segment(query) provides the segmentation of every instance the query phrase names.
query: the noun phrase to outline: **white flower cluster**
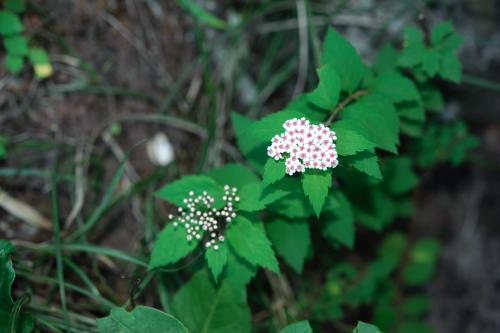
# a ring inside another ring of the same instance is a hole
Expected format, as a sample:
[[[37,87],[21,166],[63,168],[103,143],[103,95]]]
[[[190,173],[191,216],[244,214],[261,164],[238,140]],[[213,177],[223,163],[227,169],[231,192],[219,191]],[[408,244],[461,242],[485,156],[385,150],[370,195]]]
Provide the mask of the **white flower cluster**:
[[[285,166],[287,175],[292,175],[297,172],[304,172],[307,168],[312,169],[327,170],[327,168],[335,168],[338,164],[337,154],[334,142],[337,138],[334,131],[322,124],[318,125],[312,125],[309,121],[304,118],[299,119],[295,118],[286,121],[283,125],[286,131],[279,135],[273,136],[272,143],[267,149],[267,155],[277,160],[286,158]]]
[[[202,239],[205,232],[207,236],[205,246],[207,248],[213,247],[214,251],[219,249],[218,242],[224,242],[223,228],[237,216],[234,207],[234,203],[240,200],[235,187],[232,188],[228,185],[224,185],[224,195],[221,199],[225,202],[225,206],[221,210],[213,207],[215,199],[205,191],[201,194],[196,196],[193,191],[189,191],[189,196],[183,200],[187,208],[178,207],[179,216],[175,217],[171,214],[168,216],[173,222],[174,227],[178,227],[181,223],[187,231],[187,240],[190,241],[194,239]]]

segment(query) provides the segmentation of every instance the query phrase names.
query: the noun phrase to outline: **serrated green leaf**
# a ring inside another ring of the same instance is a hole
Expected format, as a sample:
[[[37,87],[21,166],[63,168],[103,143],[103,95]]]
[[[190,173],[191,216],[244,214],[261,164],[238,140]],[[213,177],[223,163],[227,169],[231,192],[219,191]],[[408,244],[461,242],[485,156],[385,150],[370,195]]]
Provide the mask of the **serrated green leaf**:
[[[453,33],[444,39],[441,43],[438,48],[439,51],[443,53],[452,53],[458,49],[460,45],[462,45],[464,40],[463,37],[455,33]]]
[[[3,42],[6,50],[9,55],[23,56],[27,54],[28,50],[28,44],[27,40],[24,36],[20,35],[15,35],[11,36],[5,37]]]
[[[446,53],[448,54],[443,55],[441,59],[440,69],[439,70],[439,74],[443,79],[458,83],[461,81],[462,73],[462,68],[461,64],[455,55],[451,53]]]
[[[358,321],[356,328],[353,331],[353,333],[383,333],[375,326],[367,323],[361,322],[363,321]]]
[[[338,242],[343,245],[349,248],[353,247],[355,238],[354,217],[351,206],[348,200],[341,192],[335,191],[332,195],[328,197],[325,207],[325,215],[322,219],[324,226],[322,230],[322,233],[325,237],[334,242]]]
[[[398,59],[398,65],[405,67],[411,67],[419,65],[423,60],[427,51],[426,47],[421,43],[413,45],[410,45],[401,50]]]
[[[279,266],[270,242],[265,233],[253,225],[249,220],[242,216],[238,216],[231,224],[226,231],[226,237],[228,242],[238,255],[242,257],[252,264],[262,266],[269,269],[274,272],[279,273]]]
[[[323,64],[328,64],[336,71],[340,79],[341,90],[351,93],[356,90],[364,76],[365,72],[365,67],[353,46],[339,33],[332,28],[330,26],[324,41],[322,55],[321,59]]]
[[[223,273],[224,284],[225,283],[231,284],[236,289],[240,289],[245,287],[255,275],[257,271],[257,266],[253,265],[243,258],[237,255],[235,251],[231,246],[227,246],[227,263],[226,268]]]
[[[398,103],[396,107],[399,114],[401,118],[412,121],[417,122],[424,122],[426,118],[425,111],[423,106],[421,102],[417,102],[413,101],[415,102],[410,102]]]
[[[375,62],[374,63],[373,68],[377,73],[390,72],[396,70],[398,55],[397,50],[389,42],[383,46],[377,54],[375,58]]]
[[[375,148],[376,145],[361,134],[364,129],[358,126],[355,121],[346,119],[334,122],[331,127],[335,132],[337,137],[336,146],[336,150],[339,156],[354,155],[359,152],[370,149]]]
[[[213,169],[208,171],[207,175],[216,181],[221,186],[227,185],[241,189],[243,186],[254,183],[260,183],[259,179],[251,170],[244,166],[240,164],[233,163],[229,163],[221,167]]]
[[[30,48],[28,51],[28,56],[30,60],[33,64],[46,64],[50,62],[48,55],[44,49],[40,48]]]
[[[168,314],[153,308],[139,305],[129,312],[122,308],[118,308],[112,309],[109,316],[97,320],[98,329],[100,333],[150,333],[154,332],[175,333],[189,333],[188,329],[178,320],[172,316]]]
[[[4,61],[5,61],[5,66],[10,73],[15,74],[19,73],[22,69],[24,64],[23,56],[19,56],[7,54]]]
[[[438,89],[433,85],[429,83],[421,86],[420,91],[422,99],[424,106],[427,110],[434,111],[441,111],[444,107],[444,100],[442,95],[439,89]]]
[[[383,178],[378,161],[378,156],[372,151],[367,150],[352,156],[347,156],[342,159],[344,165],[350,165],[360,172],[365,173],[365,174],[380,180]]]
[[[390,194],[399,195],[406,193],[415,187],[418,183],[419,179],[412,167],[412,160],[408,157],[393,157],[384,159],[383,171],[385,182],[384,180],[383,186]]]
[[[219,276],[222,272],[227,262],[227,247],[225,243],[219,242],[218,246],[218,250],[216,250],[212,247],[207,248],[205,252],[205,258],[215,280],[217,282]]]
[[[428,309],[430,305],[430,298],[426,295],[415,295],[406,298],[402,304],[402,311],[406,317],[418,317],[424,315]]]
[[[327,110],[333,110],[337,104],[339,98],[340,92],[340,79],[337,73],[331,65],[327,64],[317,70],[319,78],[319,82],[317,88],[308,94],[308,100],[312,103],[321,108]]]
[[[5,9],[7,9],[12,12],[19,14],[24,12],[26,7],[25,0],[6,0],[4,4]]]
[[[23,25],[18,16],[14,14],[11,12],[3,10],[0,10],[0,34],[6,36],[10,35],[17,34],[23,31]]]
[[[259,172],[262,172],[265,163],[267,159],[266,148],[269,143],[254,137],[250,132],[251,125],[256,122],[240,114],[233,112],[231,116],[232,123],[239,149],[245,157],[248,162]]]
[[[412,320],[414,321],[409,321],[401,323],[399,327],[401,331],[401,332],[410,333],[433,333],[435,332],[429,325],[424,322],[420,321],[416,320],[418,321]]]
[[[268,235],[272,242],[277,252],[294,271],[301,274],[303,269],[304,261],[311,246],[311,241],[308,220],[296,220],[292,221],[278,218],[269,223],[266,224]]]
[[[224,204],[222,197],[224,194],[223,188],[210,177],[202,175],[194,175],[192,176],[184,176],[180,179],[171,183],[168,183],[155,193],[155,196],[172,203],[180,207],[186,207],[186,204],[182,201],[189,196],[189,192],[193,191],[195,195],[200,195],[204,190],[215,199],[214,207],[221,208]]]
[[[424,123],[421,121],[413,121],[405,118],[401,118],[400,126],[401,132],[409,136],[414,138],[418,138],[422,136]]]
[[[432,50],[427,50],[422,60],[422,69],[428,76],[432,78],[433,77],[437,74],[439,67],[440,55],[438,51]]]
[[[268,158],[268,159],[264,167],[263,178],[263,185],[266,186],[270,185],[284,178],[286,174],[285,161],[281,160],[276,161],[276,160],[272,158]]]
[[[280,333],[313,333],[313,331],[308,321],[301,321],[289,325],[280,331]]]
[[[434,26],[431,31],[431,44],[436,45],[441,42],[444,38],[453,33],[454,29],[452,24],[451,21],[447,20],[439,23]]]
[[[354,121],[359,127],[363,129],[362,135],[372,142],[376,144],[378,148],[385,150],[392,153],[397,153],[397,149],[396,145],[399,144],[399,118],[396,110],[393,105],[382,96],[378,95],[368,95],[363,97],[356,102],[348,106],[340,113],[342,118]]]
[[[420,96],[417,89],[415,85],[411,80],[396,72],[385,72],[375,78],[372,89],[375,92],[383,95],[393,103],[405,102],[412,101],[420,101]]]
[[[192,276],[190,280],[182,286],[180,290],[175,294],[173,301],[173,308],[176,315],[188,328],[193,333],[232,333],[237,332],[246,333],[250,333],[251,327],[251,320],[250,311],[246,302],[245,288],[236,289],[231,284],[223,283],[217,288],[211,281],[206,271],[200,271]]]
[[[182,226],[174,227],[172,223],[170,223],[160,232],[156,240],[152,251],[149,265],[151,269],[156,268],[177,262],[186,256],[198,246],[200,240],[194,239],[188,242],[187,238],[187,234],[185,230]]]
[[[360,191],[354,194],[353,198],[351,193],[349,196],[353,205],[356,220],[364,226],[373,230],[380,230],[385,226],[389,225],[393,221],[396,214],[394,203],[391,199],[378,188],[374,188],[372,189],[360,189]]]
[[[315,213],[316,217],[319,217],[327,196],[330,188],[332,185],[332,176],[330,171],[317,171],[307,170],[303,175],[302,180],[302,184],[305,196],[307,197]]]
[[[238,194],[240,198],[240,202],[238,204],[237,209],[250,212],[258,211],[265,208],[264,202],[263,204],[261,200],[262,190],[262,184],[249,184],[243,187],[242,187]]]
[[[403,279],[406,284],[412,286],[416,286],[424,284],[430,280],[434,273],[437,260],[440,248],[439,244],[435,239],[429,238],[419,240],[416,244],[415,244],[410,253],[410,261],[404,269],[403,272]]]

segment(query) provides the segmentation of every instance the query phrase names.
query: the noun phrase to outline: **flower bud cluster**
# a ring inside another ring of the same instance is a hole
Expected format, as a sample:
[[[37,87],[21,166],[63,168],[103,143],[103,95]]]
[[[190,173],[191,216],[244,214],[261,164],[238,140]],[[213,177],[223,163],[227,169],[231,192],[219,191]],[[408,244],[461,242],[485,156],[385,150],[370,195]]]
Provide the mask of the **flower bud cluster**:
[[[232,188],[228,185],[224,185],[224,195],[221,199],[225,202],[225,206],[221,210],[213,207],[215,199],[205,191],[201,195],[197,195],[192,191],[189,192],[189,196],[183,200],[187,208],[178,207],[178,216],[174,217],[171,213],[168,218],[173,221],[174,227],[183,226],[187,233],[186,239],[189,241],[195,239],[199,240],[206,236],[205,247],[208,248],[212,247],[216,252],[219,248],[218,242],[224,242],[223,228],[237,216],[235,211],[234,204],[240,200],[235,187]]]
[[[293,118],[286,121],[283,125],[285,132],[273,137],[271,145],[267,149],[267,155],[276,160],[286,158],[285,166],[287,175],[292,175],[297,172],[301,173],[308,169],[313,169],[326,170],[329,168],[335,168],[338,164],[337,154],[334,142],[337,138],[335,132],[323,124],[317,125],[310,124],[309,120]]]

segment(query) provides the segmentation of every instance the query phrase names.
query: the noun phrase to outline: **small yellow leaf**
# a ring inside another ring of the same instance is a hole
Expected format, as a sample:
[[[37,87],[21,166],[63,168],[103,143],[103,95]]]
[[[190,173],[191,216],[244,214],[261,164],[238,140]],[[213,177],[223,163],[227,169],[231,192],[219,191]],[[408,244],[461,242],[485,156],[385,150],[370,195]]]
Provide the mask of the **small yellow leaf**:
[[[35,76],[40,79],[43,79],[48,77],[52,74],[53,70],[51,64],[49,63],[46,63],[42,64],[34,64],[33,67],[34,65]]]

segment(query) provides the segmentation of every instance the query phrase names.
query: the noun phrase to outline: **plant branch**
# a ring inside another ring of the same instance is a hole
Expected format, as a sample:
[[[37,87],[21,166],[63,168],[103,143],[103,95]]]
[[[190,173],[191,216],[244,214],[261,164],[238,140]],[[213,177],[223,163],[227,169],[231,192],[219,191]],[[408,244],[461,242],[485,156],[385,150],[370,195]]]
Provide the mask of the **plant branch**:
[[[337,114],[343,109],[350,103],[355,100],[368,93],[368,90],[364,89],[365,90],[360,90],[352,94],[345,99],[340,103],[337,106],[332,112],[331,114],[325,123],[326,126],[329,126]]]

